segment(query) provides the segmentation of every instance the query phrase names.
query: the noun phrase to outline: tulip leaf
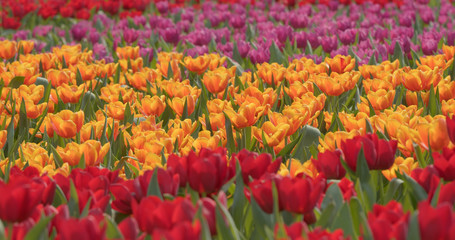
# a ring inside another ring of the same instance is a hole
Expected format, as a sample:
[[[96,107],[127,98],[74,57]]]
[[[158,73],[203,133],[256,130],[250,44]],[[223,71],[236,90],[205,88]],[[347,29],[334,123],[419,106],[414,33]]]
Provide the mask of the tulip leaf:
[[[76,75],[76,82],[78,86],[83,84],[84,82],[82,78],[82,75],[79,69],[80,68],[77,68]]]
[[[439,114],[441,111],[440,112],[439,100],[439,96],[436,96],[435,91],[433,84],[431,84],[429,100],[428,104],[428,108],[430,115],[434,117],[434,116]]]
[[[243,226],[244,217],[244,213],[246,201],[245,196],[243,191],[245,187],[243,181],[241,170],[241,167],[239,161],[233,158],[232,160],[236,160],[236,171],[235,184],[235,188],[233,196],[233,203],[231,207],[230,206],[230,211],[234,220],[234,221],[239,229]]]
[[[409,220],[408,230],[406,239],[409,240],[420,240],[420,235],[418,217],[418,212],[413,212],[410,217]]]
[[[267,229],[274,229],[274,226],[273,215],[265,213],[260,207],[255,200],[253,195],[250,190],[251,197],[250,202],[251,200],[251,207],[254,223],[256,229],[262,237],[264,239],[273,239],[273,235],[270,235]]]
[[[371,231],[368,226],[368,222],[367,221],[365,212],[358,198],[356,197],[352,197],[349,202],[349,204],[351,212],[352,220],[354,227],[354,229],[357,235],[362,234],[363,239],[367,240],[371,240],[373,239]]]
[[[56,167],[61,167],[63,165],[63,161],[61,157],[58,153],[57,151],[52,144],[48,144],[48,146],[49,146],[54,159],[54,164],[55,162]]]
[[[243,67],[236,61],[227,56],[226,55],[226,59],[227,59],[229,64],[236,67],[236,75],[237,75],[241,76],[244,71]]]
[[[308,55],[313,55],[313,50],[311,45],[309,41],[307,39],[305,50],[305,54]]]
[[[56,185],[56,188],[54,197],[52,205],[56,207],[61,206],[59,205],[67,204],[68,201],[65,195],[59,185]]]
[[[223,236],[223,238],[229,236],[227,239],[232,239],[239,240],[241,239],[240,234],[231,215],[229,213],[225,206],[219,201],[218,197],[215,197],[214,199],[216,203],[216,224],[217,230],[221,230],[219,236]],[[226,221],[228,224],[228,226],[226,226]]]
[[[15,77],[9,82],[8,87],[13,88],[18,88],[22,85],[24,84],[25,77],[23,76],[17,76]]]
[[[147,196],[156,196],[163,200],[158,181],[157,173],[158,175],[158,170],[156,167],[153,171],[153,173],[150,181],[148,187],[147,192]]]
[[[234,41],[233,46],[233,50],[232,50],[233,52],[232,59],[236,61],[236,62],[241,64],[243,61],[243,60],[240,54],[238,49],[237,42]]]
[[[210,229],[206,219],[202,213],[202,208],[198,208],[196,213],[195,215],[195,219],[197,219],[201,224],[201,239],[204,240],[209,240],[213,239],[211,237]]]
[[[359,64],[361,60],[359,56],[353,51],[352,46],[351,45],[348,50],[348,54],[355,59],[355,70],[358,71],[359,69]]]
[[[286,155],[291,153],[292,149],[293,150],[297,143],[301,141],[302,137],[305,134],[299,134],[298,138],[297,138],[290,143],[286,145],[285,146],[278,154],[277,156],[280,157],[282,157]]]
[[[111,217],[106,215],[105,217],[106,229],[106,235],[107,239],[122,239],[122,234],[117,225],[112,219]]]
[[[48,233],[47,229],[48,225],[55,215],[49,215],[51,216],[42,217],[39,222],[34,225],[32,229],[30,229],[24,239],[25,240],[45,239],[46,238]]]
[[[316,223],[317,226],[320,226],[324,228],[329,227],[332,223],[343,202],[343,196],[341,191],[337,184],[334,184],[330,185],[326,192],[325,196],[321,204],[321,209],[322,213],[320,217]]]
[[[428,195],[424,189],[412,178],[405,173],[401,174],[397,172],[397,176],[398,176],[406,183],[407,187],[411,189],[412,195],[415,199],[418,202],[426,200],[428,197]]]
[[[400,63],[401,68],[402,67],[406,66],[404,58],[403,50],[402,50],[401,46],[398,41],[395,43],[394,52],[394,53],[392,57],[392,60],[396,60],[398,59]]]
[[[229,154],[233,154],[236,150],[233,134],[233,131],[231,122],[228,115],[226,113],[225,116],[225,125],[227,141],[227,147],[229,151]]]
[[[275,63],[282,64],[286,64],[286,59],[283,54],[275,43],[276,42],[272,42],[272,46],[271,44],[269,51],[270,51],[270,63],[277,62]]]
[[[70,214],[70,216],[75,217],[79,217],[79,200],[76,188],[72,179],[70,179],[70,197],[68,201],[68,206]]]
[[[389,202],[393,199],[398,199],[394,197],[397,193],[401,195],[400,196],[404,193],[403,192],[404,181],[398,178],[393,178],[388,185],[388,187],[386,193],[382,202],[385,204]]]
[[[353,222],[350,209],[348,203],[343,203],[345,204],[342,204],[341,208],[334,220],[334,222],[330,228],[331,230],[342,229],[345,237],[351,236],[353,239],[357,238],[354,228]]]

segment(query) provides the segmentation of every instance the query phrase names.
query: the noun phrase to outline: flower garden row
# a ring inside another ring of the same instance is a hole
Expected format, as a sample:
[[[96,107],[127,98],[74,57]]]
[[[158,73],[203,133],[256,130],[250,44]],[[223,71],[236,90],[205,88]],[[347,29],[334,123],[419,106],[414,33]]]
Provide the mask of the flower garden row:
[[[116,48],[119,61],[112,63],[94,60],[91,50],[82,50],[80,45],[56,48],[50,53],[32,54],[33,41],[12,42],[1,41],[0,57],[6,60],[0,66],[2,111],[0,116],[2,145],[0,217],[3,221],[3,234],[17,238],[41,236],[71,240],[76,232],[93,239],[110,238],[142,238],[148,235],[170,239],[225,237],[236,239],[255,238],[309,237],[397,239],[416,238],[429,239],[438,234],[450,240],[453,227],[453,166],[455,122],[449,118],[454,112],[453,58],[455,47],[444,46],[442,55],[417,58],[414,68],[401,64],[403,56],[392,62],[359,66],[351,56],[336,56],[318,64],[307,58],[295,59],[286,66],[275,63],[257,64],[255,71],[245,71],[234,60],[214,54],[191,57],[176,53],[159,52],[156,66],[145,66],[138,47]]]
[[[453,16],[455,16],[455,8],[448,0],[441,0],[440,5],[434,6],[424,1],[404,1],[400,8],[393,4],[388,4],[383,8],[379,5],[368,4],[344,7],[340,4],[318,5],[307,5],[297,8],[288,8],[280,3],[269,5],[261,1],[254,5],[236,4],[217,4],[210,2],[203,2],[198,10],[192,6],[185,6],[177,8],[159,7],[168,1],[157,3],[153,9],[140,15],[120,20],[106,11],[96,13],[89,20],[75,21],[67,16],[61,16],[45,19],[35,13],[26,15],[23,20],[25,24],[19,31],[7,30],[0,32],[0,38],[19,40],[34,40],[36,53],[49,52],[54,47],[70,44],[82,43],[83,48],[93,49],[94,58],[113,62],[116,47],[135,45],[142,47],[140,54],[146,65],[158,57],[156,52],[167,51],[183,52],[187,55],[194,56],[210,53],[219,53],[224,56],[229,56],[246,69],[251,69],[256,63],[274,62],[272,46],[276,45],[286,60],[304,57],[311,58],[317,63],[322,62],[325,56],[350,55],[356,54],[359,65],[370,63],[372,57],[377,62],[382,62],[398,51],[395,47],[398,42],[407,59],[414,56],[441,54],[442,45],[454,45],[455,33],[453,29]],[[100,1],[106,4],[110,1]],[[127,1],[137,3],[142,1]]]

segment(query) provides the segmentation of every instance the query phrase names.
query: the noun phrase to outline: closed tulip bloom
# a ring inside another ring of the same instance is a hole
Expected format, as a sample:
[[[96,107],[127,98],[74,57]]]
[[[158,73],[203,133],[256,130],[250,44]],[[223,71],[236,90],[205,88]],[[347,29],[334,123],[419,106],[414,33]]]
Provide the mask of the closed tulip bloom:
[[[235,174],[235,162],[228,162],[226,158],[226,152],[222,147],[214,151],[207,149],[202,149],[197,156],[192,150],[188,156],[188,180],[190,187],[202,194],[208,194],[217,193],[225,183],[231,179]]]
[[[9,183],[5,183],[2,181],[0,181],[0,193],[2,197],[0,199],[0,219],[11,223],[16,222],[21,222],[25,220],[30,217],[34,210],[41,201],[42,198],[43,188],[33,187],[32,181],[30,179],[23,177],[25,178],[20,178],[12,179]]]
[[[52,129],[60,136],[64,138],[70,138],[75,137],[80,130],[83,124],[84,120],[84,111],[75,112],[75,113],[70,110],[63,110],[56,114],[49,114],[50,122]]]
[[[123,120],[125,116],[124,116],[126,104],[123,103],[119,101],[115,101],[117,102],[114,102],[107,104],[106,108],[107,110],[106,112],[108,116],[113,118],[117,120]]]
[[[452,117],[448,117],[447,115],[446,120],[446,125],[448,134],[451,141],[451,142],[455,144],[455,119],[452,115]]]
[[[26,54],[24,55],[31,53],[34,48],[34,42],[32,41],[27,41],[23,40],[25,41],[19,41],[18,46],[19,44],[19,48],[23,47],[22,48],[23,50],[23,54]]]
[[[447,181],[451,181],[455,180],[455,149],[443,148],[442,153],[442,154],[438,152],[433,152],[434,166],[438,171],[439,175],[445,180]]]
[[[442,74],[439,68],[436,68],[433,70],[424,71],[415,69],[411,70],[408,72],[403,72],[402,82],[406,89],[413,91],[415,91],[430,90],[432,83],[434,87],[435,86],[439,85],[438,84],[442,79]]]
[[[56,236],[60,239],[71,240],[83,239],[92,240],[102,240],[106,239],[105,235],[106,227],[99,227],[100,224],[96,217],[90,215],[86,217],[79,219],[74,218],[70,218],[66,219],[60,218],[59,224],[57,224],[57,229],[58,235]]]
[[[183,98],[177,97],[173,97],[171,100],[167,99],[167,103],[174,111],[178,116],[182,116],[183,114],[185,103],[187,106],[187,111],[188,115],[192,114],[195,108],[195,106],[197,98],[196,98],[192,95],[188,95],[185,97],[181,97]]]
[[[373,211],[368,214],[368,223],[372,231],[374,239],[381,240],[395,239],[398,240],[404,240],[407,238],[409,219],[409,213],[404,214],[401,204],[393,200],[385,206],[383,206],[376,204],[373,207]]]
[[[443,185],[442,184],[440,191],[438,201],[438,205],[439,205],[445,202],[450,204],[452,207],[455,202],[455,193],[454,195],[455,189],[455,182],[453,181]]]
[[[374,92],[370,91],[367,95],[367,97],[374,109],[375,110],[383,110],[392,106],[395,95],[395,90],[391,90],[387,91],[383,89]]]
[[[298,176],[294,178],[286,177],[281,180],[278,187],[279,199],[280,203],[283,207],[286,210],[293,213],[304,214],[310,213],[314,208],[319,200],[325,189],[326,185],[326,180],[320,176],[313,179],[309,177],[304,176],[304,174],[300,174],[303,176]]]
[[[266,83],[270,86],[274,85],[278,86],[284,78],[286,72],[286,68],[281,65],[277,63],[268,64],[270,63],[268,63],[258,64],[258,76]]]
[[[445,239],[448,237],[449,229],[451,226],[453,221],[452,210],[452,205],[445,203],[440,204],[434,208],[430,205],[432,204],[428,201],[421,201],[418,206],[418,219],[419,225],[420,239],[424,240],[439,239]]]
[[[254,125],[258,119],[264,112],[266,109],[263,107],[258,107],[256,104],[252,103],[246,103],[241,105],[238,111],[234,111],[234,110],[230,108],[225,108],[225,112],[228,116],[234,126],[238,128],[245,128],[245,127]]]
[[[264,174],[260,179],[254,180],[248,184],[251,190],[251,194],[246,187],[244,190],[245,196],[250,200],[252,194],[256,202],[261,208],[265,212],[270,214],[273,213],[274,200],[272,187],[274,182],[276,187],[278,188],[282,178],[279,174]],[[279,201],[278,207],[279,205],[279,210],[283,209],[282,205]],[[280,198],[277,200],[280,201]]]
[[[150,97],[148,94],[146,97],[141,100],[141,104],[139,108],[139,109],[142,113],[143,114],[147,116],[159,116],[164,112],[166,105],[165,96],[163,95],[160,97],[156,96]]]
[[[70,166],[74,166],[78,165],[81,159],[83,153],[82,153],[80,149],[80,145],[74,142],[69,142],[71,143],[66,144],[65,148],[59,147],[58,145],[56,149],[58,154],[61,158],[64,163],[68,163]]]
[[[340,158],[342,153],[341,150],[338,149],[334,151],[326,151],[322,153],[318,153],[318,160],[312,159],[313,164],[315,165],[317,169],[320,173],[324,173],[324,176],[328,179],[341,179],[345,176],[346,172],[343,166],[342,166]]]
[[[84,159],[87,167],[88,166],[98,166],[103,160],[105,156],[108,152],[110,147],[110,143],[107,143],[101,146],[101,142],[94,140],[88,140],[86,141],[80,145],[80,150],[84,155]]]
[[[229,82],[230,78],[229,74],[225,71],[219,70],[217,71],[209,71],[205,73],[202,80],[207,89],[210,93],[215,94],[222,92],[225,90]]]
[[[16,43],[15,41],[3,40],[4,41],[0,41],[0,58],[7,60],[13,58],[16,54],[17,48]]]
[[[352,139],[347,139],[341,142],[341,148],[343,152],[344,159],[351,170],[356,171],[358,157],[359,157],[360,150],[362,147],[368,164],[375,162],[377,155],[373,141],[367,138],[361,136],[357,136]]]
[[[236,159],[239,161],[241,167],[243,180],[245,183],[249,183],[249,177],[252,177],[254,179],[258,179],[266,173],[276,173],[279,168],[281,163],[281,159],[273,160],[271,155],[267,153],[260,154],[246,150],[247,149],[243,149],[238,153],[233,155],[233,160]]]
[[[422,145],[427,148],[431,148],[434,151],[439,151],[448,145],[450,141],[446,125],[445,118],[434,118],[431,122],[427,123],[421,123],[416,126],[416,128],[420,136]]]
[[[260,142],[264,143],[263,141],[265,140],[268,146],[274,147],[283,141],[286,136],[286,134],[290,127],[290,125],[285,123],[281,123],[276,126],[272,123],[272,122],[268,121],[263,124],[261,128],[253,127],[253,129],[254,137]],[[262,133],[264,135],[265,139],[263,139]]]
[[[414,169],[411,173],[411,177],[421,186],[423,187],[428,194],[428,199],[432,199],[435,192],[440,182],[438,171],[433,165],[429,165],[423,169],[422,168],[418,168]]]

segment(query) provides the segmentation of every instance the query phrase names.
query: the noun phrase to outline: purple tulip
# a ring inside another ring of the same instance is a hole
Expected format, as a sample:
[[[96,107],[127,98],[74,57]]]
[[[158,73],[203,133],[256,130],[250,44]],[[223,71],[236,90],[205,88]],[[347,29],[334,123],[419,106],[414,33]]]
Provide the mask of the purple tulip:
[[[230,26],[236,29],[241,29],[245,27],[246,23],[246,18],[243,16],[235,16],[235,15],[230,18],[229,23]]]
[[[180,33],[179,29],[175,28],[167,28],[161,31],[161,35],[163,38],[165,42],[170,43],[175,45],[178,44],[178,43],[180,39]]]
[[[421,49],[422,47],[422,52],[426,55],[431,55],[435,53],[437,49],[438,45],[438,42],[436,40],[432,39],[423,39]]]
[[[131,44],[137,40],[139,36],[138,35],[138,31],[137,31],[133,29],[125,29],[123,33],[123,37],[126,43]]]
[[[297,14],[299,13],[294,13],[289,16],[289,25],[293,27],[291,28],[298,29],[304,28],[308,26],[308,19],[305,15]]]
[[[72,35],[72,36],[76,41],[80,41],[86,36],[88,29],[81,21],[80,23],[76,24],[72,27],[70,31]]]
[[[157,2],[156,5],[157,10],[161,13],[159,14],[164,14],[168,12],[169,10],[169,5],[168,1],[159,1],[161,2]]]
[[[325,37],[321,37],[321,42],[320,40],[323,50],[327,53],[329,53],[336,49],[337,49],[338,44],[338,40],[336,36],[328,37],[330,36],[323,36]]]
[[[339,37],[341,42],[345,45],[349,45],[354,43],[355,42],[356,34],[355,30],[351,29],[348,29],[344,31],[339,33]]]
[[[89,41],[93,44],[97,43],[98,42],[100,38],[100,34],[96,31],[91,31],[88,38],[89,38]]]

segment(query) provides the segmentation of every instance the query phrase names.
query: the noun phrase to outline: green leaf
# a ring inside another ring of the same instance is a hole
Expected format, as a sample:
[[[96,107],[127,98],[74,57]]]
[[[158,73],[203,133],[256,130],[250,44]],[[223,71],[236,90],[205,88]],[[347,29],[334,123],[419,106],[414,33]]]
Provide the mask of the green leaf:
[[[403,50],[402,50],[401,46],[398,41],[395,44],[394,51],[394,55],[393,53],[392,59],[393,61],[398,59],[400,63],[401,68],[402,67],[406,66],[404,58]]]
[[[406,240],[420,240],[420,235],[418,217],[418,212],[413,212],[410,217],[408,229],[407,236]]]
[[[403,191],[404,181],[398,178],[393,178],[388,185],[388,187],[386,193],[382,202],[385,204],[389,202],[394,198],[397,193],[401,193],[402,195]]]
[[[47,227],[49,223],[54,217],[56,215],[51,215],[41,219],[39,222],[34,225],[32,229],[30,229],[24,239],[27,240],[46,239],[46,238],[48,234]]]
[[[291,153],[292,149],[293,150],[297,143],[301,141],[303,134],[299,134],[298,138],[297,138],[291,142],[292,143],[286,145],[278,154],[277,156],[284,156]]]
[[[404,180],[408,188],[412,189],[411,190],[412,195],[416,200],[418,202],[426,200],[428,198],[428,194],[426,192],[416,181],[405,173],[402,174],[398,173],[397,174],[398,177],[399,175],[400,179]]]
[[[122,234],[117,225],[112,219],[111,217],[106,215],[105,217],[106,227],[106,235],[107,239],[123,239],[122,236],[123,238]]]
[[[340,189],[336,183],[334,183],[327,189],[326,194],[321,204],[321,209],[322,213],[320,217],[316,223],[317,226],[321,226],[322,228],[326,228],[332,225],[333,221],[343,202],[343,197],[342,193]]]
[[[232,59],[236,61],[238,63],[242,63],[243,60],[239,52],[238,47],[236,42],[234,40],[233,47],[233,54]]]
[[[8,85],[8,87],[13,88],[19,88],[20,86],[24,84],[25,77],[21,76],[17,76],[13,78]]]
[[[346,203],[344,203],[341,208],[338,214],[335,218],[334,222],[330,229],[332,230],[341,229],[342,229],[345,237],[351,236],[354,240],[357,237],[354,228],[353,222],[349,205]]]
[[[240,64],[236,61],[227,56],[226,55],[226,59],[227,59],[229,64],[231,64],[231,65],[236,67],[236,75],[241,76],[244,71],[244,70]]]
[[[270,63],[276,62],[277,63],[282,64],[286,64],[287,62],[287,60],[283,54],[275,43],[276,42],[272,42],[272,46],[271,44],[269,51],[270,49]]]
[[[153,171],[153,173],[152,177],[148,186],[147,192],[147,196],[156,196],[163,200],[162,194],[161,194],[157,176],[158,169],[155,168]]]
[[[233,154],[236,150],[233,134],[233,131],[231,122],[228,115],[226,113],[225,116],[225,123],[227,142],[227,147],[229,151],[230,154]]]
[[[77,68],[76,77],[76,82],[78,86],[83,84],[84,82],[82,78],[81,72],[80,72],[79,68]]]
[[[219,199],[216,196],[214,199],[216,202],[216,210],[217,208],[216,215],[216,221],[217,229],[221,229],[222,231],[221,236],[233,236],[227,239],[232,239],[239,240],[241,239],[240,235],[233,219],[224,205],[220,203]],[[226,227],[225,221],[226,219],[229,226],[228,225],[228,230],[223,228]]]
[[[430,115],[434,117],[436,115],[440,114],[441,112],[441,110],[439,104],[439,97],[436,96],[433,84],[431,84],[429,100],[428,106]]]

